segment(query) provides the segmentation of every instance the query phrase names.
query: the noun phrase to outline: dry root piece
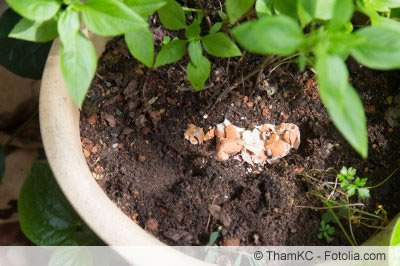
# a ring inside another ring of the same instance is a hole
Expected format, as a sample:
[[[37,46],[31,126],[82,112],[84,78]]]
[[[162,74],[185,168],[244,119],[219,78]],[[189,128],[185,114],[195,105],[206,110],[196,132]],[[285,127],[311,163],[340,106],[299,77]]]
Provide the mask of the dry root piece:
[[[296,149],[300,146],[300,132],[298,128],[295,124],[287,123],[283,123],[278,126],[270,124],[265,124],[247,130],[234,126],[226,118],[224,122],[219,124],[204,135],[203,129],[190,124],[185,134],[185,138],[191,141],[192,144],[198,144],[211,139],[215,136],[217,138],[216,159],[220,161],[226,160],[235,155],[239,154],[240,159],[252,165],[257,164],[272,163],[287,155],[292,147]]]

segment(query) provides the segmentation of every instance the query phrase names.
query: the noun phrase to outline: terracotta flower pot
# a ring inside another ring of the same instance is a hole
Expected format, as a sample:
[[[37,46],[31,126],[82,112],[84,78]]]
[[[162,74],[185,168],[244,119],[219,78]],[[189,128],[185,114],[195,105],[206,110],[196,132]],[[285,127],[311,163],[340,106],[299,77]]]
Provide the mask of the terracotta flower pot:
[[[166,246],[135,223],[122,212],[107,196],[93,178],[83,154],[81,145],[79,125],[79,110],[69,96],[60,71],[60,60],[59,55],[60,43],[57,39],[53,45],[47,61],[42,80],[40,95],[40,126],[44,146],[48,160],[58,183],[67,198],[80,216],[90,227],[106,244],[116,246],[165,246],[166,248],[159,249],[156,256],[149,256],[149,254],[138,249],[133,249],[121,255],[126,259],[136,265],[163,265],[166,261],[173,262],[173,265],[197,265],[199,261]],[[107,39],[95,36],[90,36],[94,43],[98,54],[101,54],[105,47]]]

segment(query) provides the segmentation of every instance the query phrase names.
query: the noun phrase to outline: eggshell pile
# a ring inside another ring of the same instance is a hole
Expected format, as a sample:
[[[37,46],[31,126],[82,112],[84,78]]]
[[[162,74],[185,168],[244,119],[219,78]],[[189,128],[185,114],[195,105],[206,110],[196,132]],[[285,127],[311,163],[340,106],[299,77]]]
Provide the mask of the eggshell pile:
[[[228,160],[232,156],[237,155],[242,160],[252,165],[257,164],[272,163],[287,155],[292,148],[298,149],[300,142],[300,132],[297,125],[290,123],[283,123],[277,126],[270,124],[264,124],[260,126],[256,126],[252,129],[246,129],[235,126],[229,120],[225,119],[223,123],[217,124],[215,128],[210,129],[205,135],[203,129],[192,124],[188,124],[188,128],[184,134],[185,138],[189,140],[192,144],[200,144],[215,137],[217,145],[216,150],[216,159],[220,161]]]

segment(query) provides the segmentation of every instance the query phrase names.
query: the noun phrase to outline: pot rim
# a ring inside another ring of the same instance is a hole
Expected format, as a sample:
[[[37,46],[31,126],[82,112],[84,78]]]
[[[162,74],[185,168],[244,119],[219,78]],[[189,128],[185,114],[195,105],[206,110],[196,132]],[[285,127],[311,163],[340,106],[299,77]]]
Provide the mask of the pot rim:
[[[157,256],[150,256],[139,249],[121,249],[130,251],[119,254],[128,261],[140,265],[164,265],[166,261],[171,261],[175,265],[205,265],[204,263],[167,246],[136,224],[109,199],[94,179],[87,164],[82,151],[79,126],[79,110],[69,96],[61,74],[59,53],[60,47],[60,42],[58,39],[54,41],[47,60],[42,79],[39,104],[40,126],[43,144],[48,161],[58,184],[72,206],[89,227],[107,244],[111,246],[163,246],[167,248],[157,249]],[[104,51],[108,38],[88,34],[99,55]]]

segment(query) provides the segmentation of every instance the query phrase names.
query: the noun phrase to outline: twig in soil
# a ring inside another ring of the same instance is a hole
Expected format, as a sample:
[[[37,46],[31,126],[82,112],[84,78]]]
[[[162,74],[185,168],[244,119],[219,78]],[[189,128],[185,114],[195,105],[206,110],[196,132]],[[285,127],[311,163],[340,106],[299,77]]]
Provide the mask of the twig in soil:
[[[203,12],[208,25],[209,29],[212,27],[212,23],[206,11],[203,6],[202,1],[198,1],[199,5],[200,5],[201,9]]]
[[[338,182],[337,184],[338,178],[338,176],[336,176],[334,187],[332,190],[332,191],[328,197],[328,199],[329,201],[335,192],[337,187]]]
[[[242,118],[245,118],[243,119],[247,122],[249,122],[245,116],[238,111],[235,110],[235,109],[228,105],[222,103],[222,105],[223,105],[238,115]]]
[[[294,207],[299,208],[304,208],[309,209],[322,210],[333,209],[338,208],[338,209],[346,207],[353,207],[359,206],[364,207],[365,205],[366,204],[359,203],[355,203],[353,204],[341,205],[337,206],[325,207],[307,206],[299,205]]]
[[[218,97],[214,104],[213,104],[208,112],[209,113],[211,112],[218,102],[222,100],[229,92],[236,88],[240,85],[245,81],[257,74],[262,70],[270,63],[271,57],[267,57],[259,67],[251,72],[243,78],[241,80],[237,81],[229,87],[222,92]]]
[[[242,55],[239,60],[236,64],[234,71],[234,74],[236,77],[238,69],[245,57],[246,59],[247,57],[247,53],[245,49],[242,54]]]
[[[148,70],[145,75],[144,81],[142,87],[142,101],[145,102],[146,102],[145,92],[147,88],[147,84],[149,77],[151,73],[151,70]]]
[[[230,63],[230,59],[229,57],[227,61],[226,72],[225,70],[226,74],[226,79],[229,79],[229,69]]]
[[[99,72],[96,72],[96,76],[104,82],[106,83],[107,81],[99,74],[97,73]]]
[[[205,231],[206,231],[207,233],[208,229],[210,222],[211,218],[211,214],[209,214],[209,215],[206,227]],[[212,206],[214,204],[215,200],[217,197],[218,196],[215,196],[211,204]]]
[[[134,118],[133,117],[133,121],[135,121],[141,113],[147,112],[153,103],[154,104],[156,102],[160,95],[159,93],[157,96],[153,97],[140,108],[137,112]]]

